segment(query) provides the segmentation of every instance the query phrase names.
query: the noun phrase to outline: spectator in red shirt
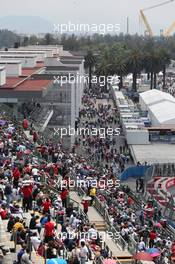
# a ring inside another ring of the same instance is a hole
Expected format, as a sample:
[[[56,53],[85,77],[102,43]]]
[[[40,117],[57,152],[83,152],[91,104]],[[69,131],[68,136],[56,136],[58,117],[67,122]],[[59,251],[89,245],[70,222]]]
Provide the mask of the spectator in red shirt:
[[[175,241],[173,241],[171,249],[172,255],[173,253],[175,257]]]
[[[154,242],[157,237],[157,235],[155,231],[156,230],[152,230],[152,232],[151,230],[149,236],[150,240],[149,242],[149,246],[151,249],[154,245]]]
[[[57,176],[58,176],[58,167],[57,163],[54,167],[54,175]]]
[[[7,211],[3,208],[1,206],[0,211],[0,215],[2,219],[7,219]]]
[[[130,206],[133,204],[134,204],[134,203],[133,199],[129,196],[127,202],[129,207]]]
[[[173,264],[175,261],[175,241],[173,241],[171,249],[171,260]]]
[[[43,207],[43,214],[47,214],[46,213],[50,214],[51,201],[47,198],[43,203],[42,205]]]
[[[26,130],[28,129],[28,123],[27,119],[24,119],[22,123],[23,129]]]
[[[45,243],[47,243],[52,240],[53,240],[54,236],[54,232],[55,234],[54,230],[55,226],[53,222],[51,222],[51,219],[49,215],[48,217],[48,221],[45,225],[44,227],[45,229],[44,233],[45,237]]]
[[[25,185],[27,186],[23,186],[21,192],[22,190],[23,196],[23,208],[25,212],[25,209],[27,213],[32,207],[32,193],[33,189],[32,185]]]
[[[21,176],[21,174],[17,166],[13,171],[13,182],[14,188],[18,188],[19,179]]]
[[[82,204],[84,209],[84,213],[87,214],[89,206],[89,201],[85,200],[81,202],[83,203]]]
[[[33,139],[34,143],[36,143],[38,138],[38,135],[36,131],[34,131],[33,134]]]
[[[67,208],[67,203],[68,195],[69,193],[67,189],[63,188],[61,194],[60,195],[62,202],[63,207]]]
[[[30,174],[31,172],[31,167],[28,165],[27,165],[24,170],[26,172],[24,173]]]

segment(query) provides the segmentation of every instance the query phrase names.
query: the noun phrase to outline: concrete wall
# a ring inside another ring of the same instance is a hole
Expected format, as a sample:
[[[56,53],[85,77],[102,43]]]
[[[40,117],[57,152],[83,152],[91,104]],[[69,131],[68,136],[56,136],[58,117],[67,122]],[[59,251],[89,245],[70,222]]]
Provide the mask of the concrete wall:
[[[6,76],[20,76],[22,73],[22,64],[20,63],[13,63],[15,64],[11,63],[8,63],[8,61],[5,65],[1,60],[0,62],[0,66],[4,66],[6,70]]]
[[[0,67],[1,68],[0,71],[0,86],[5,84],[6,82],[6,71],[5,67]]]
[[[57,45],[29,45],[31,46],[22,47],[18,48],[21,50],[32,51],[43,51],[47,53],[45,54],[49,57],[50,56],[54,56],[52,55],[57,54],[62,51],[63,51],[63,46],[61,45],[55,46]]]
[[[16,55],[18,56],[14,55],[8,55],[8,57],[4,56],[5,55],[0,54],[0,60],[8,61],[15,60],[20,60],[22,64],[22,67],[31,68],[36,67],[37,57],[38,56],[25,57],[25,54],[24,56]]]
[[[36,61],[44,61],[44,59],[46,56],[46,52],[44,51],[34,51],[30,50],[30,51],[25,50],[21,50],[17,49],[19,50],[2,51],[0,51],[0,56],[6,55],[9,56],[13,56],[11,55],[16,56],[36,56]]]
[[[126,135],[127,143],[130,145],[136,145],[149,144],[149,134],[148,130],[126,130]]]
[[[44,60],[44,65],[47,67],[51,66],[55,66],[64,65],[62,63],[58,61],[56,57],[46,57]]]
[[[74,128],[75,128],[75,124],[76,112],[76,83],[73,83],[71,86],[71,127]],[[75,136],[71,136],[71,147],[74,144],[75,140]]]

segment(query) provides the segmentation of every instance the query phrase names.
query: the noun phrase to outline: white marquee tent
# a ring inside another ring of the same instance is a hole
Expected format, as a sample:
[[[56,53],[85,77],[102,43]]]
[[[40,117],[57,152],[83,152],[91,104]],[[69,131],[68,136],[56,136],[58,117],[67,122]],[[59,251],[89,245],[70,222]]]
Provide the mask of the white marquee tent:
[[[142,93],[140,93],[139,100],[140,105],[143,110],[149,110],[149,107],[153,105],[161,102],[165,102],[167,101],[175,103],[175,98],[171,95],[169,94],[156,89],[153,89]]]
[[[171,95],[167,93],[154,89],[141,93],[139,99],[139,100],[142,110],[147,110],[153,126],[175,126],[175,98]]]
[[[153,105],[149,107],[149,115],[151,119],[153,127],[154,126],[162,126],[171,125],[175,126],[175,103],[173,103],[168,101],[164,101]]]

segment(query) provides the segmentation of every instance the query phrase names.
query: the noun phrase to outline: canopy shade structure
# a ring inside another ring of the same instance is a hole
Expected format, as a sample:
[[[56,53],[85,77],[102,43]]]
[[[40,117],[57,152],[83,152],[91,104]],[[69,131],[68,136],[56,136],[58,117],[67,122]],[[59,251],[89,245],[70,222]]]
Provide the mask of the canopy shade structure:
[[[175,103],[167,101],[163,101],[165,102],[161,102],[154,105],[150,106],[148,111],[152,122],[152,125],[157,126],[163,126],[170,125],[175,126]]]
[[[153,89],[142,93],[140,93],[139,98],[139,102],[143,110],[148,110],[150,106],[151,106],[158,103],[167,101],[175,103],[175,98],[171,95],[167,93],[160,91],[156,89]]]

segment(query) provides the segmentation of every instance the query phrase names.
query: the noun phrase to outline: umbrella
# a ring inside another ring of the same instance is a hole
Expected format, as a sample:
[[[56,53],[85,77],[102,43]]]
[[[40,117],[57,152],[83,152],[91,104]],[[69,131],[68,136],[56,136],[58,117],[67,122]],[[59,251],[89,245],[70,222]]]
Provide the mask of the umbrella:
[[[150,260],[151,261],[143,260],[142,260],[142,264],[148,264],[149,262],[154,263]]]
[[[157,223],[155,226],[159,228],[163,227],[162,226],[161,223]]]
[[[160,256],[160,252],[155,253],[157,252],[150,254],[152,258],[153,256],[153,258],[156,257]]]
[[[148,253],[144,252],[141,252],[137,253],[132,257],[136,260],[141,260],[152,261],[153,259],[153,257]]]
[[[148,248],[146,252],[150,254],[152,257],[152,254],[158,253],[160,256],[160,253],[158,249],[156,248],[149,248],[149,250]]]
[[[112,259],[105,259],[103,262],[103,264],[116,264],[116,260]]]
[[[67,261],[63,259],[58,258],[55,258],[47,260],[47,262],[45,263],[50,264],[67,264]]]

